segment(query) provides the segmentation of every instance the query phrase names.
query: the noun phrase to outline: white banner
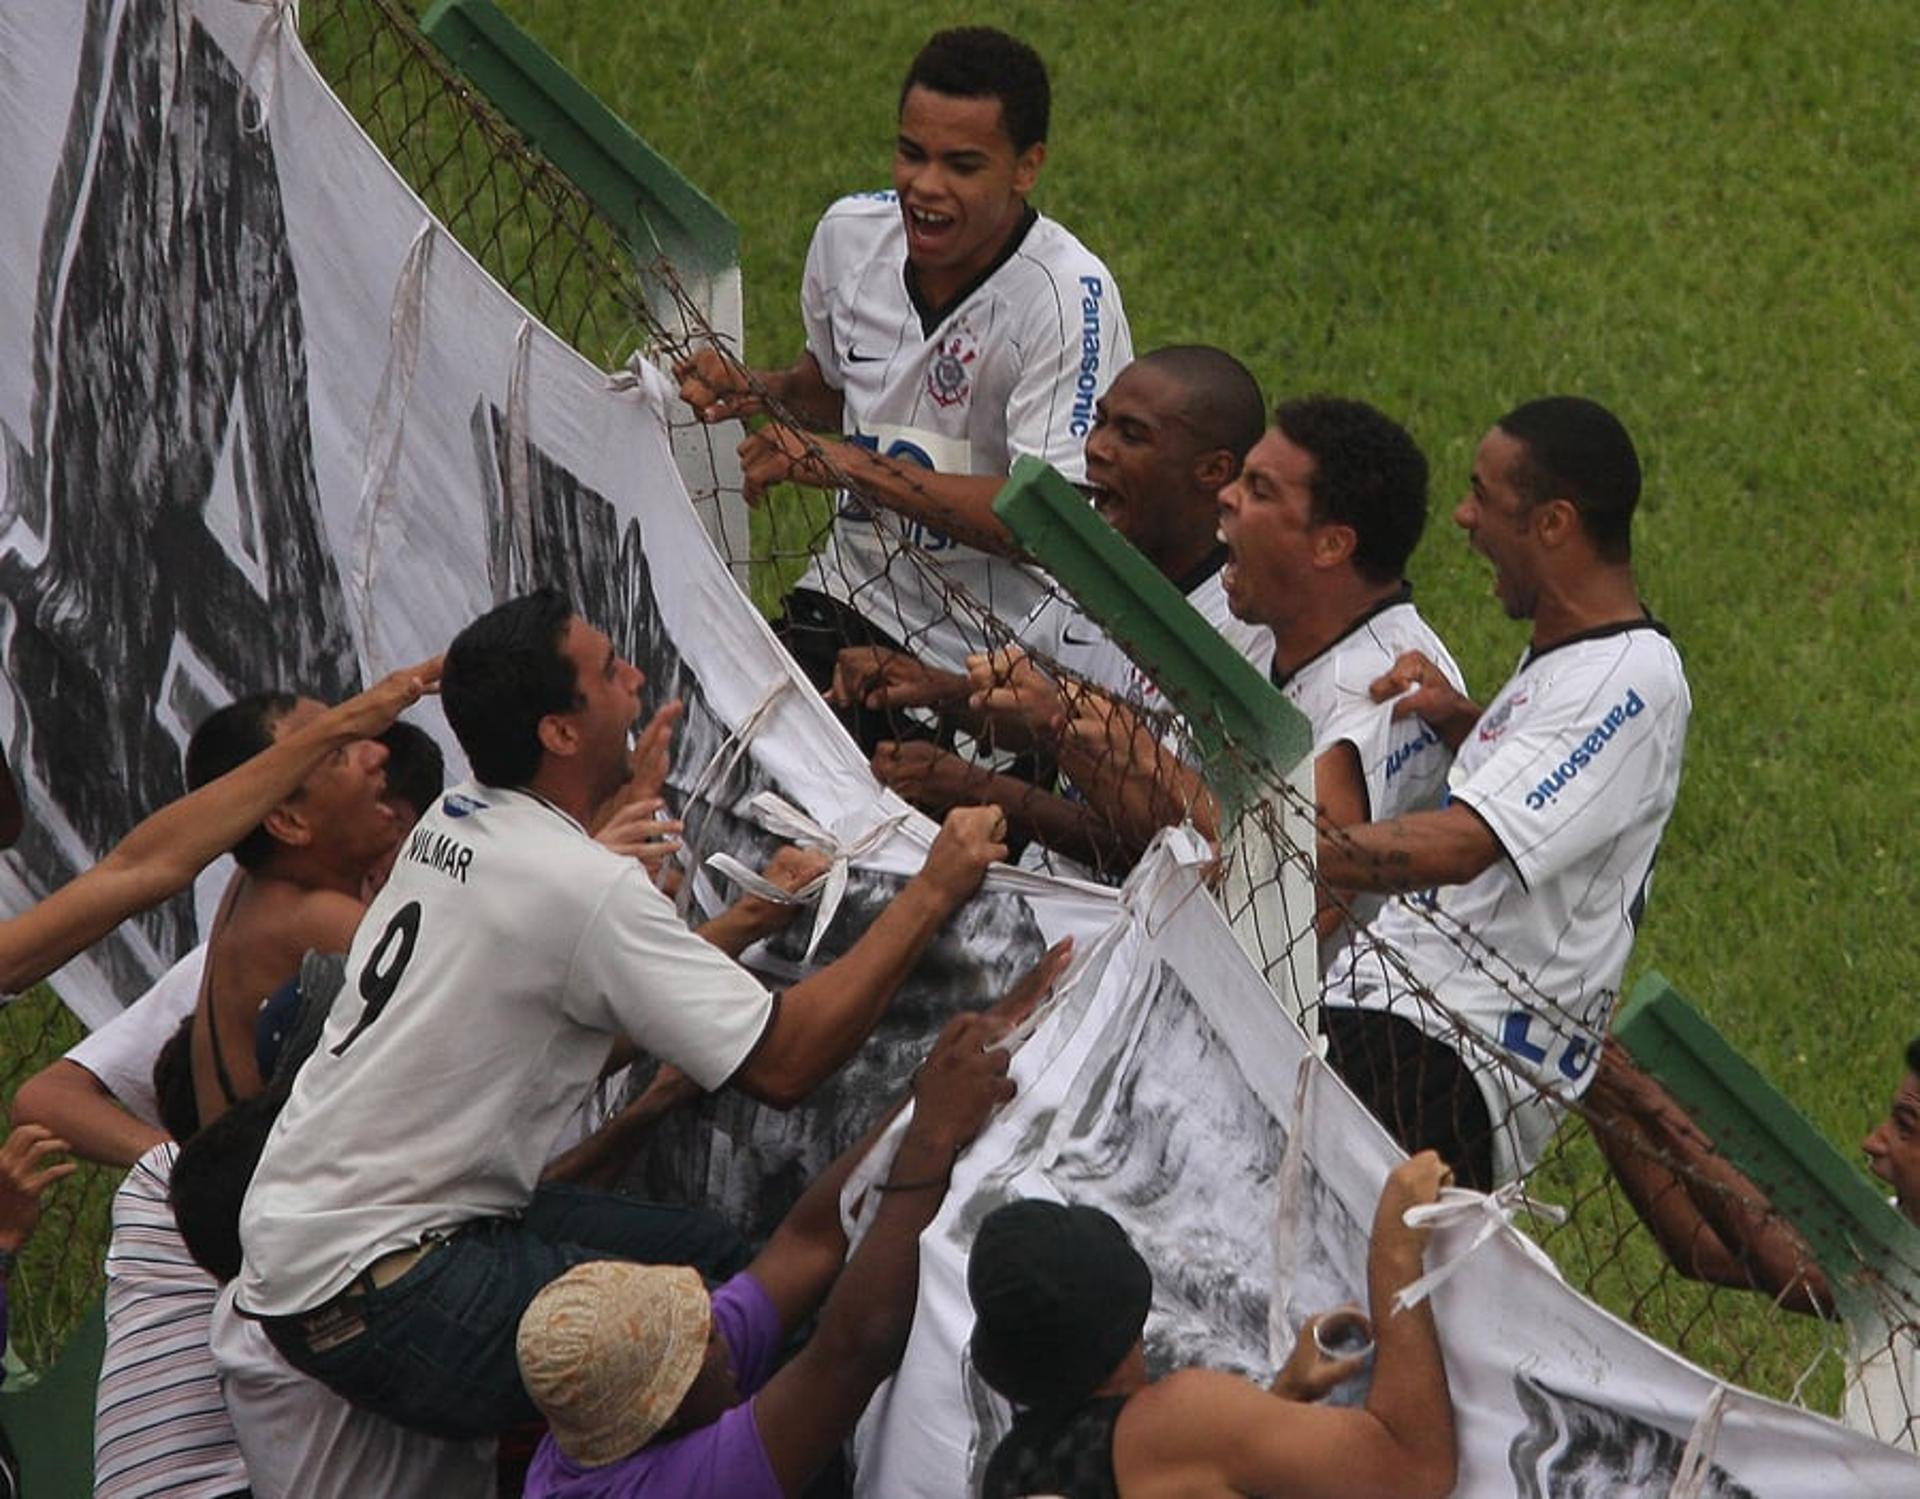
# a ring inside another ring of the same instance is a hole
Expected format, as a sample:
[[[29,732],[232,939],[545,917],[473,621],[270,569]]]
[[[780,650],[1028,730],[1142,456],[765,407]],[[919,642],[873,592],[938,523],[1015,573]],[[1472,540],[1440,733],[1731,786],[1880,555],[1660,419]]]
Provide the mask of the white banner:
[[[1304,1317],[1351,1299],[1365,1305],[1367,1229],[1398,1148],[1329,1070],[1238,948],[1203,885],[1206,850],[1187,833],[1161,844],[1127,884],[1124,916],[1061,993],[1012,1065],[1020,1093],[959,1165],[944,1209],[922,1237],[922,1286],[903,1368],[870,1409],[860,1435],[860,1493],[881,1499],[961,1499],[974,1493],[1011,1413],[970,1368],[965,1352],[972,1319],[965,1288],[965,1259],[980,1220],[999,1203],[1022,1196],[1100,1205],[1124,1222],[1156,1276],[1146,1344],[1152,1373],[1199,1363],[1269,1382]],[[1804,1411],[1724,1386],[1572,1291],[1538,1250],[1483,1197],[1461,1192],[1426,1255],[1461,1445],[1458,1499],[1688,1493],[1700,1499],[1823,1499],[1920,1493],[1920,1461]],[[1675,1489],[1690,1442],[1697,1455],[1698,1488]],[[1363,1400],[1363,1380],[1338,1398]]]
[[[336,699],[373,674],[437,651],[472,616],[535,581],[555,581],[649,673],[654,695],[687,700],[674,777],[696,858],[721,850],[757,866],[779,839],[771,792],[854,856],[844,904],[818,956],[839,952],[920,861],[933,828],[884,790],[728,578],[673,466],[661,379],[610,380],[529,319],[431,218],[333,98],[298,47],[287,7],[234,0],[5,0],[0,14],[0,657],[0,733],[28,798],[30,832],[0,873],[11,911],[70,877],[180,788],[179,754],[191,724],[232,695],[276,685]],[[998,872],[920,967],[874,1043],[809,1109],[774,1120],[736,1100],[713,1101],[667,1152],[666,1184],[742,1216],[763,1215],[876,1108],[946,1013],[995,997],[1060,934],[1082,938],[1081,972],[1016,1062],[1022,1095],[965,1161],[952,1202],[928,1235],[920,1311],[907,1361],[865,1429],[863,1487],[874,1495],[964,1495],[1005,1415],[965,1371],[964,1251],[980,1212],[1014,1191],[1069,1196],[1114,1207],[1156,1268],[1155,1358],[1271,1372],[1271,1288],[1286,1322],[1359,1292],[1372,1204],[1392,1147],[1324,1070],[1234,944],[1190,865],[1162,854],[1130,886],[1124,922],[1110,893]],[[1441,1233],[1433,1259],[1459,1265],[1436,1294],[1465,1448],[1461,1494],[1659,1491],[1706,1411],[1720,1414],[1703,1495],[1913,1494],[1920,1465],[1800,1412],[1718,1387],[1569,1291],[1504,1228],[1470,1251],[1471,1223]],[[61,993],[94,1022],[110,1015],[194,935],[194,903],[181,899],[62,973]],[[808,941],[805,917],[762,961],[795,971]]]

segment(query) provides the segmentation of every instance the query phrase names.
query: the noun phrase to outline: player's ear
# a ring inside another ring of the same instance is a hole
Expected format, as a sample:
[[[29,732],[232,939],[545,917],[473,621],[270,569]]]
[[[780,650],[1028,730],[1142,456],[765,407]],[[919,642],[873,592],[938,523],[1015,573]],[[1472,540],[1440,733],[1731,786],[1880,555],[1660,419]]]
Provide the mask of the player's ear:
[[[1535,529],[1543,544],[1550,548],[1557,548],[1582,535],[1583,531],[1577,507],[1572,501],[1563,497],[1545,501],[1535,506],[1532,518]]]
[[[271,810],[263,820],[262,825],[275,840],[293,847],[302,847],[312,841],[312,825],[302,809],[294,800],[284,800]]]
[[[1319,567],[1330,568],[1346,563],[1353,555],[1357,547],[1357,533],[1352,526],[1338,523],[1329,523],[1316,526],[1311,544],[1311,553],[1314,564]]]
[[[570,757],[578,746],[578,731],[570,715],[547,714],[540,719],[537,726],[537,735],[544,751],[562,757]]]
[[[1236,479],[1240,463],[1231,451],[1225,448],[1216,448],[1202,453],[1194,460],[1193,475],[1197,487],[1215,494]]]
[[[1020,153],[1016,159],[1013,183],[1014,192],[1021,197],[1029,195],[1037,183],[1038,176],[1046,158],[1046,146],[1044,142],[1036,142]]]

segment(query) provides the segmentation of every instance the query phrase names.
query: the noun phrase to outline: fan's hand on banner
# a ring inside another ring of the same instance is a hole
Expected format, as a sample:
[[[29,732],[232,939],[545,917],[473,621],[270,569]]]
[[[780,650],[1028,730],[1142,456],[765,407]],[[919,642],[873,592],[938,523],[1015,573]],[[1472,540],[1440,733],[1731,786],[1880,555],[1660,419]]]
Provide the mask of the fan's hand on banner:
[[[1007,820],[1001,808],[989,806],[958,807],[947,815],[927,857],[921,875],[956,903],[966,900],[977,890],[990,865],[1007,857]]]

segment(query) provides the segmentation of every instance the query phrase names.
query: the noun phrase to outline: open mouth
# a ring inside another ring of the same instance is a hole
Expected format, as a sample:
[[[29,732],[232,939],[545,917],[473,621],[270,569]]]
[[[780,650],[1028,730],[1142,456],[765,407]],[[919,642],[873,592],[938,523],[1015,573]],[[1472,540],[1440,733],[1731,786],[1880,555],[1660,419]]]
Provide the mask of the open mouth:
[[[910,240],[917,243],[937,243],[952,231],[956,222],[952,216],[917,206],[906,206],[905,211],[905,220]]]

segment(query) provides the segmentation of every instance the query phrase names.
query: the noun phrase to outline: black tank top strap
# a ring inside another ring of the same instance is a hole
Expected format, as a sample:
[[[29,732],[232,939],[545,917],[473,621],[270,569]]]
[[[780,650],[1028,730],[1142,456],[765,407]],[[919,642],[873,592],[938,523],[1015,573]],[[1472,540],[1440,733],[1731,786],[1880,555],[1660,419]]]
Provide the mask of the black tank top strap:
[[[218,939],[229,917],[238,893],[248,877],[242,870],[229,884],[209,931],[207,950],[196,1007],[205,1018],[216,1080],[228,1105],[235,1106],[242,1102],[225,1059],[217,1017],[214,1012],[212,998],[215,969],[214,956]]]

